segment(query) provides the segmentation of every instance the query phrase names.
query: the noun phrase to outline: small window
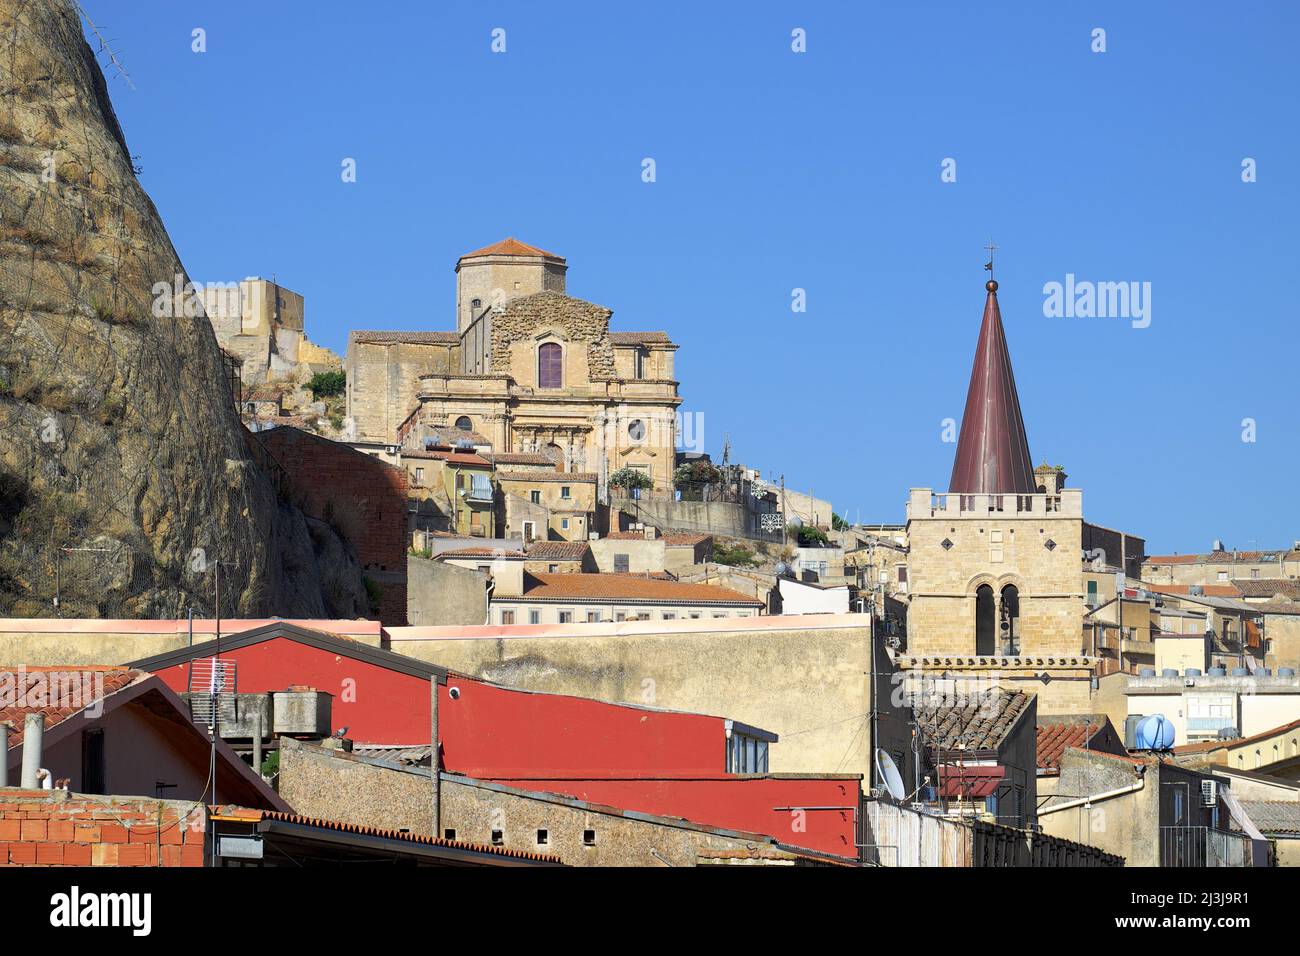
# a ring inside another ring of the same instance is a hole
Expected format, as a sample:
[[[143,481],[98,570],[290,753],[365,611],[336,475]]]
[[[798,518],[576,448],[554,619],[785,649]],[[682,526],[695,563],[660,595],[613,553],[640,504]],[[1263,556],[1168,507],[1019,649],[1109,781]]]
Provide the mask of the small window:
[[[697,611],[692,611],[689,615],[690,619],[701,619],[701,613]]]
[[[559,623],[564,624],[572,623],[573,617],[573,613],[570,611],[559,611]]]
[[[634,420],[628,424],[628,436],[632,442],[637,443],[643,441],[646,432],[644,423],[640,420]]]
[[[626,619],[626,613],[621,611],[615,613],[615,622],[624,622]]]
[[[561,530],[568,530],[570,525],[569,518],[565,518],[561,520]]]
[[[600,612],[596,611],[588,611],[586,614],[586,620],[590,623],[599,623],[601,620]]]
[[[472,420],[467,416],[459,416],[455,422],[455,426],[458,430],[467,431],[472,430]]]
[[[529,624],[540,624],[540,610],[531,610],[528,612],[529,616]]]
[[[559,573],[559,564],[548,564],[548,573]]]
[[[532,504],[540,504],[541,498],[541,494],[539,490],[531,490],[530,493],[530,500]]]
[[[446,828],[444,831],[443,838],[448,841],[456,841],[457,837],[457,831],[453,828]]]
[[[1221,581],[1227,581],[1229,576],[1227,571],[1219,571],[1217,574],[1217,579]]]
[[[596,831],[593,829],[584,829],[583,834],[583,845],[592,846],[596,845]]]
[[[571,490],[570,486],[561,486],[561,490],[560,495],[561,499],[566,499],[566,500],[571,498]]]
[[[538,829],[536,840],[538,846],[545,846],[549,844],[549,833],[547,829]]]
[[[662,617],[663,620],[667,621],[676,620],[676,612],[663,612]]]
[[[491,832],[491,844],[495,846],[502,846],[504,843],[504,837],[503,830],[499,829],[493,829]]]
[[[515,612],[512,610],[503,610],[501,613],[501,619],[500,623],[504,625],[511,625],[515,624]]]
[[[416,482],[422,484],[424,480],[424,469],[421,467],[416,467],[415,472]]]
[[[623,553],[616,553],[614,556],[614,571],[617,573],[628,573],[630,566],[630,561],[629,554]]]

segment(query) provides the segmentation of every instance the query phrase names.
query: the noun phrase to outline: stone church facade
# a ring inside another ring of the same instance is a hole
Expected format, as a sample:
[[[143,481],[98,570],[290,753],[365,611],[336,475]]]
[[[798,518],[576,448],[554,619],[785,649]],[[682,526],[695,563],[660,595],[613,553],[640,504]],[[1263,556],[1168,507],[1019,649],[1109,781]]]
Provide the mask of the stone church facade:
[[[657,492],[670,493],[675,459],[677,409],[681,401],[674,372],[675,345],[664,332],[611,332],[611,310],[566,294],[566,259],[511,238],[461,257],[457,264],[457,327],[455,332],[351,332],[345,363],[347,374],[347,413],[352,440],[361,445],[414,447],[429,430],[458,429],[488,442],[496,453],[542,453],[554,460],[563,471],[596,476],[602,498],[610,475],[626,466],[647,474]]]

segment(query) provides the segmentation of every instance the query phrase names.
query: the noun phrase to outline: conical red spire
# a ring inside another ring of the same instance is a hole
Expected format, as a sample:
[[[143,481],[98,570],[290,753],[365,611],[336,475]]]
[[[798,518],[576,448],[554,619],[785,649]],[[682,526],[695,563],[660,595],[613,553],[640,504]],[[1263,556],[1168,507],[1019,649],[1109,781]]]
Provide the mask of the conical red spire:
[[[950,492],[969,494],[1034,494],[1036,488],[1027,440],[996,294],[997,283],[991,279],[986,285],[988,292],[949,489]]]

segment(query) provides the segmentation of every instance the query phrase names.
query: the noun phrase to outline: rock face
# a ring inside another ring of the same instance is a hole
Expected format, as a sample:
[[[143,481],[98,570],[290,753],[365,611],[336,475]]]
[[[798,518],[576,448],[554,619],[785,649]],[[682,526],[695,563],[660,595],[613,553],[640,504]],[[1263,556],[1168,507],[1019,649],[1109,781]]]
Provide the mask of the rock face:
[[[275,462],[241,427],[232,401],[231,374],[208,321],[184,288],[187,278],[156,211],[137,179],[99,67],[83,38],[78,12],[71,0],[0,0],[0,615],[149,617],[213,613],[219,560],[223,615],[362,616],[369,604],[357,560],[328,525],[309,520],[277,491]]]

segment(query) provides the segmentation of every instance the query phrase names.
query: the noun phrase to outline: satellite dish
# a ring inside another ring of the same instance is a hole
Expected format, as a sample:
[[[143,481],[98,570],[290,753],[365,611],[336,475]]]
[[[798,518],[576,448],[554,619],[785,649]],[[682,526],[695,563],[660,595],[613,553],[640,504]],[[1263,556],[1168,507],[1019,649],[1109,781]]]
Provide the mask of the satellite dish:
[[[906,799],[906,793],[901,776],[894,762],[888,753],[881,749],[876,749],[876,764],[877,770],[891,796],[898,801]]]

